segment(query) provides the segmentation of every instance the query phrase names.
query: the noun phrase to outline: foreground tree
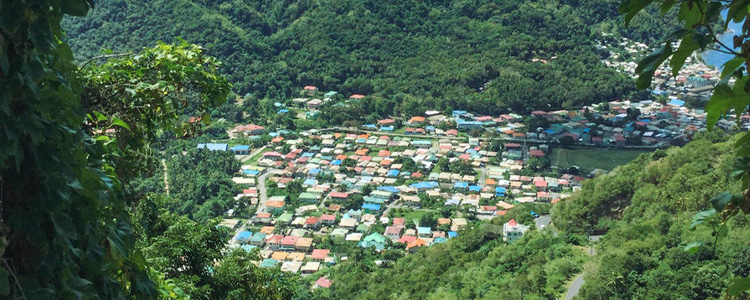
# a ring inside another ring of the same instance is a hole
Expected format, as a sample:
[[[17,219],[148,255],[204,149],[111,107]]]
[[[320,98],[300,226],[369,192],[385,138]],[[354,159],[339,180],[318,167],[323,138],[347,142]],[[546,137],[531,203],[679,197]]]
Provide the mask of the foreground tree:
[[[43,299],[100,298],[104,299],[178,297],[173,284],[148,267],[142,253],[136,248],[124,185],[130,179],[150,170],[152,166],[141,161],[158,131],[176,129],[177,133],[190,133],[178,115],[189,106],[188,97],[195,97],[196,111],[225,100],[230,85],[216,73],[218,65],[212,58],[202,56],[199,47],[184,43],[177,46],[162,45],[139,56],[128,55],[80,69],[72,63],[72,53],[62,38],[60,22],[64,15],[84,16],[94,2],[82,0],[56,1],[14,1],[0,2],[0,150],[0,297],[14,299]]]
[[[722,66],[721,80],[715,88],[706,108],[708,129],[715,125],[720,118],[733,113],[739,127],[740,117],[750,106],[750,50],[750,2],[737,0],[727,1],[710,0],[666,1],[644,0],[625,0],[620,7],[620,12],[624,14],[627,25],[638,13],[651,4],[658,5],[664,15],[672,9],[678,10],[677,18],[683,23],[683,28],[669,34],[660,49],[643,59],[635,70],[639,75],[637,86],[642,89],[648,88],[656,70],[667,61],[672,70],[672,74],[676,76],[688,58],[695,52],[709,49],[735,56]],[[708,224],[713,228],[712,241],[697,241],[687,246],[685,250],[694,254],[703,244],[712,245],[714,256],[719,239],[727,235],[726,225],[731,218],[741,212],[745,214],[750,213],[750,133],[745,132],[735,143],[737,159],[736,169],[730,175],[741,182],[743,192],[737,195],[727,191],[720,194],[710,200],[711,207],[696,214],[690,226],[692,230],[700,224]],[[737,276],[726,291],[729,295],[738,296],[750,290],[750,277]],[[735,32],[732,45],[727,45],[719,39],[718,34],[726,32],[730,22],[742,23],[741,32]],[[727,12],[726,20],[720,22],[722,10]],[[676,50],[672,46],[672,42],[680,42]],[[715,26],[721,27],[721,33],[714,30]],[[735,79],[734,83],[730,85],[730,79]],[[703,298],[704,294],[696,297]]]

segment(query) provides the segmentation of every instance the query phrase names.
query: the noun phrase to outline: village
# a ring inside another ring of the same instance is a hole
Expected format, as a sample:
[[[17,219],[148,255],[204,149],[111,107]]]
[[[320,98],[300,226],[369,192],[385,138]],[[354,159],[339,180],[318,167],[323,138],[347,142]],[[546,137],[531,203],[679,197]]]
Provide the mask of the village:
[[[270,142],[259,147],[234,143],[199,144],[198,148],[214,151],[231,151],[243,162],[242,169],[232,180],[244,188],[235,201],[247,201],[256,208],[250,219],[236,219],[229,210],[222,225],[233,229],[230,247],[260,252],[259,266],[305,276],[349,259],[353,248],[381,252],[388,249],[402,249],[406,255],[456,237],[473,222],[502,216],[519,203],[553,204],[566,199],[579,189],[586,178],[602,173],[581,174],[577,169],[550,169],[549,158],[552,147],[585,147],[615,149],[654,149],[685,144],[706,127],[706,113],[685,101],[707,101],[718,72],[690,58],[678,77],[673,77],[668,66],[662,66],[656,74],[650,100],[604,102],[573,110],[533,111],[526,116],[512,113],[490,116],[459,110],[447,112],[426,109],[423,114],[405,119],[394,117],[355,127],[335,127],[298,131],[266,128],[255,124],[240,124],[227,131],[232,141],[256,141],[268,135]],[[305,86],[300,94],[304,96],[285,103],[276,103],[280,114],[295,114],[299,117],[312,120],[320,117],[319,108],[339,95],[336,91],[320,92],[315,86]],[[503,241],[513,242],[530,230],[546,230],[550,217],[532,212],[535,224],[521,224],[513,218],[502,226]],[[634,77],[634,63],[618,62],[618,54],[613,53],[604,63]],[[645,45],[630,44],[626,41],[618,44],[632,54],[645,49]],[[719,121],[718,126],[729,131],[738,121],[729,117]],[[354,94],[336,105],[345,105],[350,101],[367,101],[367,95]],[[313,287],[328,287],[332,282],[322,276]],[[744,114],[739,121],[747,129],[750,118]],[[546,166],[539,166],[539,161],[546,161]]]

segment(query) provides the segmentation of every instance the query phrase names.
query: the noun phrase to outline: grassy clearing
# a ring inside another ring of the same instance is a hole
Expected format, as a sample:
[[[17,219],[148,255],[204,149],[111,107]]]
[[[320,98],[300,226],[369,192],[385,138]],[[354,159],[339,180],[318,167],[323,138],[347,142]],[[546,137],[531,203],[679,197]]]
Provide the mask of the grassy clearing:
[[[636,158],[640,154],[649,152],[651,151],[635,150],[609,149],[601,148],[569,149],[557,148],[552,150],[552,163],[563,168],[567,168],[575,165],[581,168],[585,171],[590,171],[594,169],[598,169],[611,170],[618,166],[625,164]]]

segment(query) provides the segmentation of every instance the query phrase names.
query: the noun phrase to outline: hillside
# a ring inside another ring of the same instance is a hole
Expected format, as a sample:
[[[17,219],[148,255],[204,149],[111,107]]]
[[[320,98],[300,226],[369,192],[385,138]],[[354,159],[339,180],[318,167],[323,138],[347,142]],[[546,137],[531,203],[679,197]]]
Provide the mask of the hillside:
[[[287,100],[297,95],[301,86],[313,85],[323,90],[336,90],[347,96],[353,93],[378,96],[397,101],[383,104],[389,109],[372,109],[382,115],[397,112],[415,114],[413,107],[462,108],[482,113],[496,113],[510,109],[516,112],[574,106],[622,98],[635,90],[631,79],[603,66],[601,61],[608,53],[592,47],[604,31],[651,43],[675,25],[660,21],[657,14],[639,16],[628,31],[622,27],[616,0],[577,1],[435,1],[288,0],[284,1],[180,0],[135,1],[131,0],[103,0],[84,18],[68,18],[63,24],[73,51],[80,60],[98,55],[105,49],[122,52],[153,45],[158,40],[172,42],[178,37],[204,46],[209,53],[224,63],[223,71],[238,94]],[[536,58],[548,61],[531,63]]]
[[[529,207],[519,205],[505,216],[480,224],[445,244],[427,248],[383,267],[375,267],[373,259],[389,259],[388,251],[380,257],[350,261],[330,270],[328,276],[333,282],[331,289],[315,292],[319,299],[355,298],[360,299],[466,299],[470,298],[497,299],[523,298],[528,299],[555,299],[565,291],[566,282],[582,271],[586,281],[579,295],[584,299],[715,299],[720,298],[734,276],[747,276],[750,271],[749,247],[746,238],[750,232],[746,216],[740,215],[729,221],[715,247],[711,226],[699,226],[689,231],[692,215],[708,206],[708,200],[719,193],[726,184],[733,159],[730,142],[718,142],[726,138],[716,134],[706,134],[686,146],[642,155],[636,160],[605,176],[586,182],[581,193],[556,205],[551,214],[560,236],[548,232],[531,231],[521,241],[506,245],[498,234],[499,225],[513,217],[533,225],[528,216]],[[586,234],[590,230],[605,234],[595,248],[596,256],[586,256]],[[695,242],[703,243],[694,251],[685,251],[686,245]]]

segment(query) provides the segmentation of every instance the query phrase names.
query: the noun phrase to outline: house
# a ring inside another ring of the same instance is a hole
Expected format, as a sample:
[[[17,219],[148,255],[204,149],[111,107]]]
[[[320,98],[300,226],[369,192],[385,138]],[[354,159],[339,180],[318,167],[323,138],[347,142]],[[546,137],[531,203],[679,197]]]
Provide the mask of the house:
[[[250,239],[252,236],[252,232],[248,231],[243,231],[239,233],[233,239],[239,243],[247,243]]]
[[[314,289],[317,288],[328,288],[330,287],[332,282],[328,279],[325,277],[320,277],[314,284],[312,288]]]
[[[252,219],[251,218],[252,223],[257,224],[271,224],[273,221],[271,214],[272,213],[256,213],[258,214],[254,215]]]
[[[308,262],[302,267],[301,272],[303,274],[311,274],[318,271],[320,267],[320,262],[314,261],[310,262]]]
[[[250,151],[250,146],[246,145],[238,145],[231,148],[231,149],[235,154],[236,155],[248,155]]]
[[[309,251],[312,245],[313,239],[311,238],[299,237],[294,246],[294,249],[297,251],[305,252]]]
[[[273,214],[281,212],[284,210],[285,202],[286,201],[280,200],[273,200],[269,199],[266,203],[266,211]]]
[[[326,249],[315,249],[312,251],[311,258],[312,260],[317,261],[325,261],[325,260],[330,252],[330,250]]]
[[[314,229],[318,229],[322,223],[320,218],[311,216],[312,217],[307,217],[305,221],[304,226],[306,228]]]
[[[280,250],[291,251],[295,249],[296,244],[299,239],[299,237],[295,236],[284,236],[280,243],[280,247],[279,248]]]
[[[282,241],[284,237],[283,235],[272,235],[267,238],[266,243],[269,249],[275,251],[279,249]]]
[[[425,117],[419,116],[415,116],[408,120],[408,124],[411,126],[419,126],[425,123]]]
[[[509,242],[509,243],[517,240],[523,236],[525,232],[529,230],[529,227],[522,224],[517,223],[514,218],[503,225],[503,240]]]
[[[415,253],[422,247],[427,246],[427,245],[426,241],[421,238],[416,238],[415,240],[407,244],[406,249],[409,253]]]
[[[279,161],[284,159],[284,157],[281,153],[274,151],[267,151],[262,154],[262,159],[266,159],[274,161]]]
[[[386,237],[388,237],[392,239],[398,239],[401,235],[402,229],[403,231],[403,226],[387,226],[384,233]]]
[[[456,125],[457,129],[462,130],[482,129],[484,125],[483,122],[477,121],[469,121],[459,118],[457,119],[456,120]]]
[[[432,236],[432,232],[430,227],[417,227],[418,237],[425,238],[433,237]]]
[[[338,203],[342,203],[346,201],[349,196],[349,193],[341,192],[332,192],[328,194],[330,200]]]
[[[234,128],[235,132],[240,133],[242,133],[248,135],[260,135],[264,133],[265,131],[265,127],[254,124],[249,124],[247,125],[239,125]]]
[[[367,203],[369,204],[363,204],[362,207],[363,210],[368,213],[379,214],[381,209],[381,206],[377,204],[373,204]]]
[[[199,144],[197,145],[197,149],[206,149],[210,151],[227,151],[228,149],[228,144],[221,144],[210,143],[206,144]]]
[[[332,214],[324,214],[320,216],[321,222],[321,223],[325,225],[333,225],[335,224],[336,216]]]
[[[262,247],[265,245],[266,241],[266,236],[268,236],[264,233],[257,233],[251,237],[248,242],[248,245],[254,245],[252,246]]]

